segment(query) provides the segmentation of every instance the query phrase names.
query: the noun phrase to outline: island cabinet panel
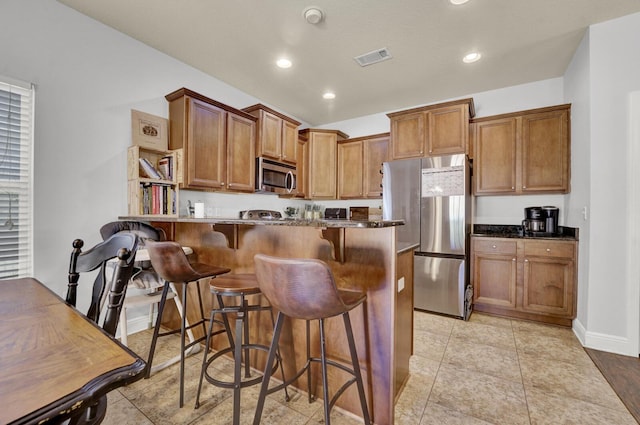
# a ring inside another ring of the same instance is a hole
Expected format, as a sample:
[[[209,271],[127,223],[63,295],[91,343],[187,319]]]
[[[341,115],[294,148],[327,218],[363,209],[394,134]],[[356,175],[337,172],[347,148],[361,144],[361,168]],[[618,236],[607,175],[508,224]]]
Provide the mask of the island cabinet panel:
[[[257,136],[256,143],[256,155],[265,157],[295,165],[297,161],[298,132],[299,122],[264,105],[257,104],[243,109],[246,112],[258,118]]]
[[[475,113],[472,99],[462,99],[454,101],[386,114],[390,119],[390,133],[391,159],[398,159],[445,155],[463,153],[468,153],[469,133],[469,120]]]
[[[570,326],[576,312],[576,299],[577,241],[542,239],[494,238],[472,237],[472,282],[474,289],[474,310],[482,311],[512,317]]]
[[[165,96],[169,103],[169,112],[170,130],[169,145],[170,149],[183,149],[183,159],[184,181],[180,187],[197,190],[226,190],[238,192],[253,192],[255,173],[255,117],[206,97],[190,90],[182,88]]]
[[[197,261],[231,268],[231,273],[254,273],[254,254],[263,253],[282,257],[317,258],[326,262],[333,271],[337,287],[365,291],[367,296],[366,302],[349,313],[352,322],[358,356],[363,376],[368,404],[374,424],[390,424],[394,422],[394,401],[407,377],[411,352],[413,310],[411,306],[413,283],[412,252],[398,255],[395,248],[396,227],[332,229],[342,233],[344,259],[337,259],[334,243],[324,238],[326,229],[301,225],[297,226],[201,223],[185,220],[152,223],[161,226],[181,244],[193,248]],[[280,347],[286,376],[292,376],[305,363],[305,320],[287,320],[282,331]],[[350,361],[342,319],[336,317],[326,320],[328,358],[339,361]],[[251,338],[253,343],[270,344],[273,326],[268,312],[249,313]],[[361,417],[356,386],[352,384],[337,401],[336,405]],[[321,378],[319,368],[312,368],[312,393],[321,398]],[[164,323],[168,326],[178,325],[180,319],[172,303],[168,305]],[[332,388],[338,382],[344,382],[349,377],[340,369],[330,368],[329,378]],[[312,353],[319,356],[318,322],[311,322]],[[266,361],[266,353],[256,350],[251,359],[252,367],[263,369]],[[216,230],[219,226],[232,226],[237,243],[229,245],[226,235]],[[225,335],[217,335],[212,342],[213,348],[228,347],[228,341]],[[197,289],[189,285],[189,305],[197,305]],[[306,391],[308,378],[303,374],[293,385]],[[398,279],[403,276],[405,288],[398,292]],[[253,296],[249,301],[267,303],[261,296]],[[189,320],[196,320],[195,308],[189,311]],[[202,291],[208,291],[207,281],[200,281]],[[211,298],[205,297],[207,310],[211,305]],[[197,335],[203,330],[196,328],[193,333]]]
[[[474,146],[473,150],[474,164],[474,195],[491,195],[551,193],[569,193],[570,186],[570,105],[560,105],[551,107],[475,119],[472,123]]]

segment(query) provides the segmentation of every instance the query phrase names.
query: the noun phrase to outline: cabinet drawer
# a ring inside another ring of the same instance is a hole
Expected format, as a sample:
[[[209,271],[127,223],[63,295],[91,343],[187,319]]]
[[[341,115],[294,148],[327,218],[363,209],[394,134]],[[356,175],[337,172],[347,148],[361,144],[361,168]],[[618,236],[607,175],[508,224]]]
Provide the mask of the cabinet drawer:
[[[574,258],[575,252],[575,244],[572,242],[548,241],[526,241],[524,251],[526,256],[556,257],[569,258]]]
[[[517,251],[517,240],[509,240],[493,238],[480,239],[474,238],[473,243],[473,248],[475,252],[492,253],[498,254],[513,255],[515,256]]]

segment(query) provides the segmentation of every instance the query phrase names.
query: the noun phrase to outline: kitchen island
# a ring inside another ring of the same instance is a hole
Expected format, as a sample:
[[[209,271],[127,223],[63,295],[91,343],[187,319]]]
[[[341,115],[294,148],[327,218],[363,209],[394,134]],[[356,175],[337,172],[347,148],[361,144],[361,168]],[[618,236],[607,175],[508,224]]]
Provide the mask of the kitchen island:
[[[234,274],[254,272],[253,256],[258,253],[284,257],[321,259],[329,265],[339,287],[367,292],[367,301],[350,313],[371,416],[375,424],[393,424],[394,403],[408,377],[413,335],[413,249],[397,250],[396,243],[396,226],[403,225],[402,221],[300,220],[252,220],[209,218],[147,218],[153,225],[165,229],[167,237],[193,249],[198,261],[231,268]],[[304,321],[292,320],[286,322],[281,338],[281,348],[286,376],[292,376],[303,366],[306,358]],[[328,357],[348,362],[350,358],[342,322],[338,317],[326,320]],[[251,341],[268,345],[272,334],[272,324],[268,313],[250,314]],[[337,406],[360,416],[357,389],[353,385],[338,399]],[[330,388],[335,389],[349,377],[341,370],[329,370]],[[317,325],[311,325],[312,355],[319,356]],[[312,389],[318,397],[322,395],[319,369],[314,369]],[[178,326],[178,314],[172,311],[165,315],[165,325]],[[266,359],[264,353],[258,351],[251,360],[253,365],[262,368]],[[226,338],[219,335],[213,342],[214,349],[227,347]],[[295,386],[305,391],[308,386],[304,375],[296,381]],[[195,306],[195,290],[188,302]],[[142,217],[120,217],[129,220],[140,220]],[[280,378],[279,372],[273,376]]]

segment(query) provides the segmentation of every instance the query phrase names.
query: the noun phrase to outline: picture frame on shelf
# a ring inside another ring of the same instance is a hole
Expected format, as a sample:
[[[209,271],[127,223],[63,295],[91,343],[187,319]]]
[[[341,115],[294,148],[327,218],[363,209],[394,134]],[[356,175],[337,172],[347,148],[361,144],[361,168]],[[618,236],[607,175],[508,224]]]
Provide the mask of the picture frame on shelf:
[[[131,112],[132,138],[132,145],[136,145],[150,149],[161,151],[166,151],[168,148],[168,119],[132,109]]]

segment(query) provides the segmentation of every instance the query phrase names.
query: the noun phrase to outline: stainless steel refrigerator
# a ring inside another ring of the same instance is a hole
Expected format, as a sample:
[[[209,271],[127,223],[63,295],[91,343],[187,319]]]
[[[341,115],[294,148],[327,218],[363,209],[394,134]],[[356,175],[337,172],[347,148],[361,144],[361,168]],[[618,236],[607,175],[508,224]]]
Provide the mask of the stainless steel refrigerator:
[[[469,285],[469,235],[471,227],[470,169],[466,154],[393,161],[383,164],[383,219],[403,219],[406,224],[398,229],[397,244],[399,249],[410,244],[419,245],[415,252],[414,265],[414,308],[467,319],[471,311],[471,301],[472,291]]]

